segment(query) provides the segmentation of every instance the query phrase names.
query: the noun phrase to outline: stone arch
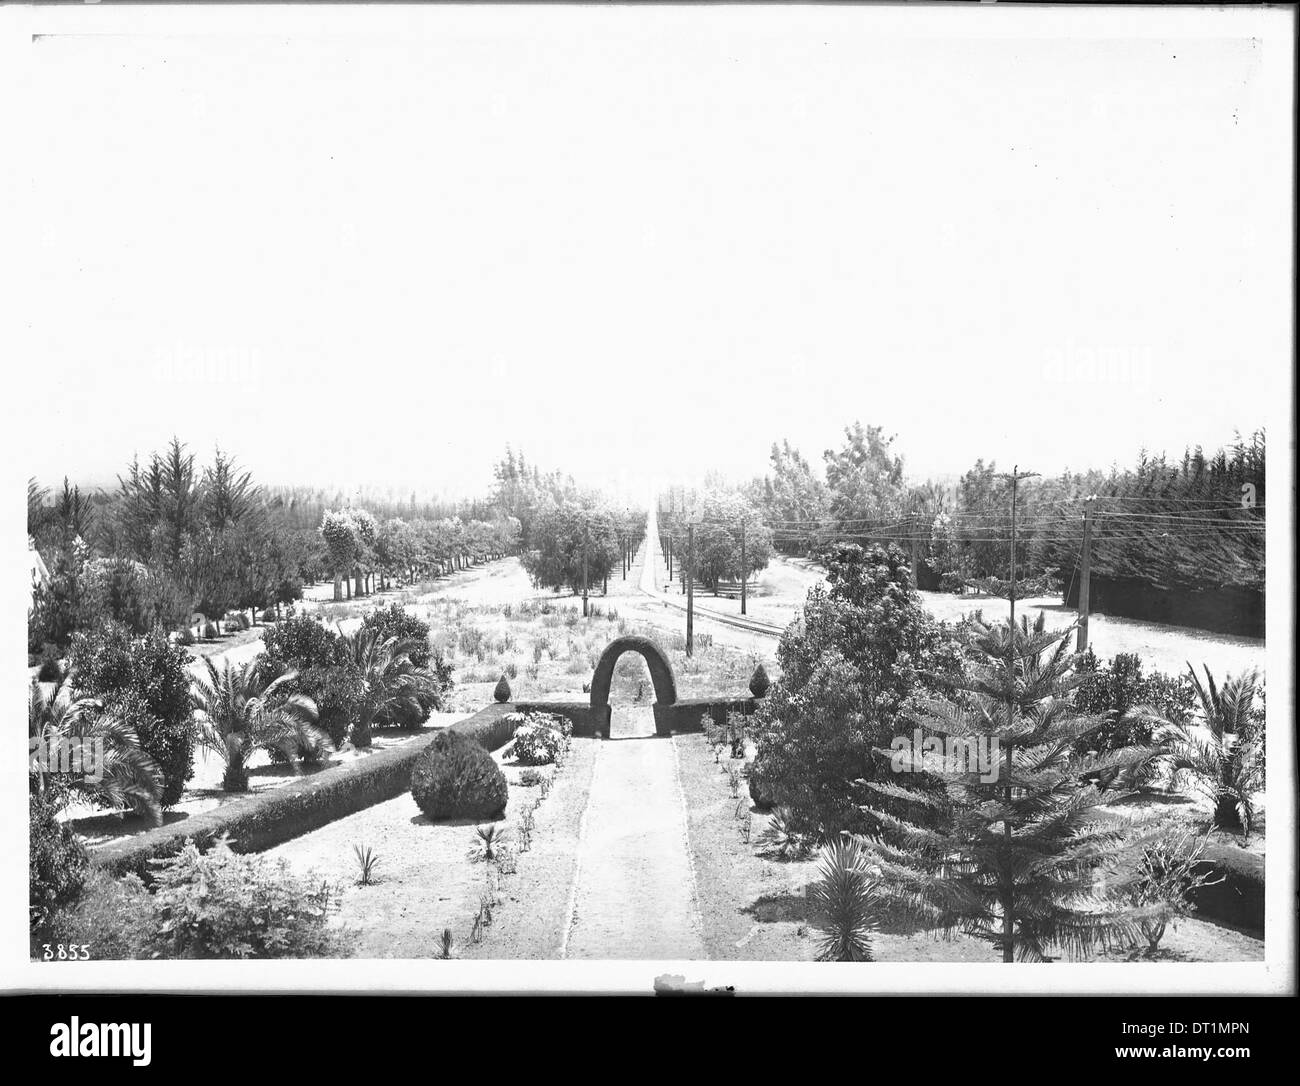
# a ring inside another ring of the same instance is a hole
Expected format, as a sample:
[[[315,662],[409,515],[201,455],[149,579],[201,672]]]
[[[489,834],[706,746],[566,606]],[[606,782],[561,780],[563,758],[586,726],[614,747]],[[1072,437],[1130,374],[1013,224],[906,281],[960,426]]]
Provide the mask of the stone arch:
[[[596,731],[608,737],[611,717],[609,698],[614,668],[617,661],[626,651],[638,652],[645,660],[650,672],[656,700],[656,720],[660,719],[660,710],[677,703],[677,692],[675,678],[671,665],[664,650],[650,638],[638,636],[625,636],[614,639],[603,651],[595,669],[590,689],[591,718]]]

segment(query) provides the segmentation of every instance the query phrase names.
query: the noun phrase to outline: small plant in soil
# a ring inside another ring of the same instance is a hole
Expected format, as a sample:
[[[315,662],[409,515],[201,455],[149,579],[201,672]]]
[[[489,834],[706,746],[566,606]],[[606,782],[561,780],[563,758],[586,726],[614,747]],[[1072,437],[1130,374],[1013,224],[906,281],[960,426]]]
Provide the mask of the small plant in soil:
[[[849,961],[864,962],[873,960],[871,938],[878,924],[878,902],[875,883],[866,869],[866,854],[857,838],[845,833],[828,844],[822,854],[818,880],[809,887],[808,898],[813,916],[813,926],[819,933],[817,961]]]
[[[354,852],[358,867],[358,874],[357,885],[362,887],[372,885],[375,881],[375,870],[379,862],[379,857],[369,845],[354,844]]]
[[[532,787],[540,785],[546,777],[540,770],[533,768],[526,768],[521,772],[519,782],[522,787]]]
[[[503,847],[507,831],[496,825],[489,824],[476,827],[474,840],[470,853],[470,859],[474,862],[485,862],[494,861]]]
[[[455,947],[451,930],[445,927],[441,937],[439,958],[443,960],[451,960]]]
[[[729,765],[726,768],[729,789],[733,798],[739,795],[740,786],[742,778],[739,770],[734,766]]]
[[[792,813],[788,808],[778,807],[772,814],[765,829],[759,838],[759,843],[764,851],[783,859],[802,856],[807,852],[809,845],[807,838],[793,828],[794,824]]]
[[[1167,926],[1196,911],[1189,895],[1197,888],[1221,883],[1226,876],[1214,877],[1214,869],[1207,867],[1200,870],[1210,831],[1202,836],[1189,828],[1179,828],[1166,833],[1144,848],[1134,879],[1128,886],[1128,897],[1138,911],[1137,925],[1148,945],[1140,954],[1147,958],[1155,958]]]

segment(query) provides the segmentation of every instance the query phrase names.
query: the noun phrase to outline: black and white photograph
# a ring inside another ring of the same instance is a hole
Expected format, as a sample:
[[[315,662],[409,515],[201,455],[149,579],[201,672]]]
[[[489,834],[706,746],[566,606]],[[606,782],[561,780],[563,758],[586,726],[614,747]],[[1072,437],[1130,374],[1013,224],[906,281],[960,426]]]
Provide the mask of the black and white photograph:
[[[27,755],[4,758],[3,988],[9,993],[547,993],[1295,995],[1294,476],[1294,8],[855,4],[113,4],[0,5],[0,122],[5,372],[6,691],[28,708]],[[109,1043],[75,1021],[48,1041],[54,1057]],[[1174,1044],[1250,1044],[1188,1035]]]

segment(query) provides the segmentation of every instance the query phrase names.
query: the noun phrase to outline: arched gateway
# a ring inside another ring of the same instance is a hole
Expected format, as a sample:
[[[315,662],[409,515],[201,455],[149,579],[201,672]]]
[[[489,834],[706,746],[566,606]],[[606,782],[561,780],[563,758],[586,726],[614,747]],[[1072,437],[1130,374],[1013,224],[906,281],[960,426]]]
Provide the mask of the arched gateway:
[[[649,669],[654,689],[657,726],[668,715],[662,711],[678,702],[675,678],[670,662],[661,647],[650,638],[638,636],[618,637],[605,648],[597,664],[590,687],[591,722],[596,731],[608,737],[612,712],[609,703],[609,694],[615,665],[624,652],[636,651],[644,658]]]

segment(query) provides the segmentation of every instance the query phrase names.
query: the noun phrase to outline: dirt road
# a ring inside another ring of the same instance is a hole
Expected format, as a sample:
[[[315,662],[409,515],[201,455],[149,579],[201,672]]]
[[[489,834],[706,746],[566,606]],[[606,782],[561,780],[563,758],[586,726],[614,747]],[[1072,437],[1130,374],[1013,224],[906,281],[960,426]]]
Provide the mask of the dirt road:
[[[575,959],[647,960],[702,959],[706,956],[701,935],[687,825],[673,742],[654,737],[651,708],[615,708],[611,738],[600,744],[580,836],[578,865],[572,892],[572,915],[560,956]]]

